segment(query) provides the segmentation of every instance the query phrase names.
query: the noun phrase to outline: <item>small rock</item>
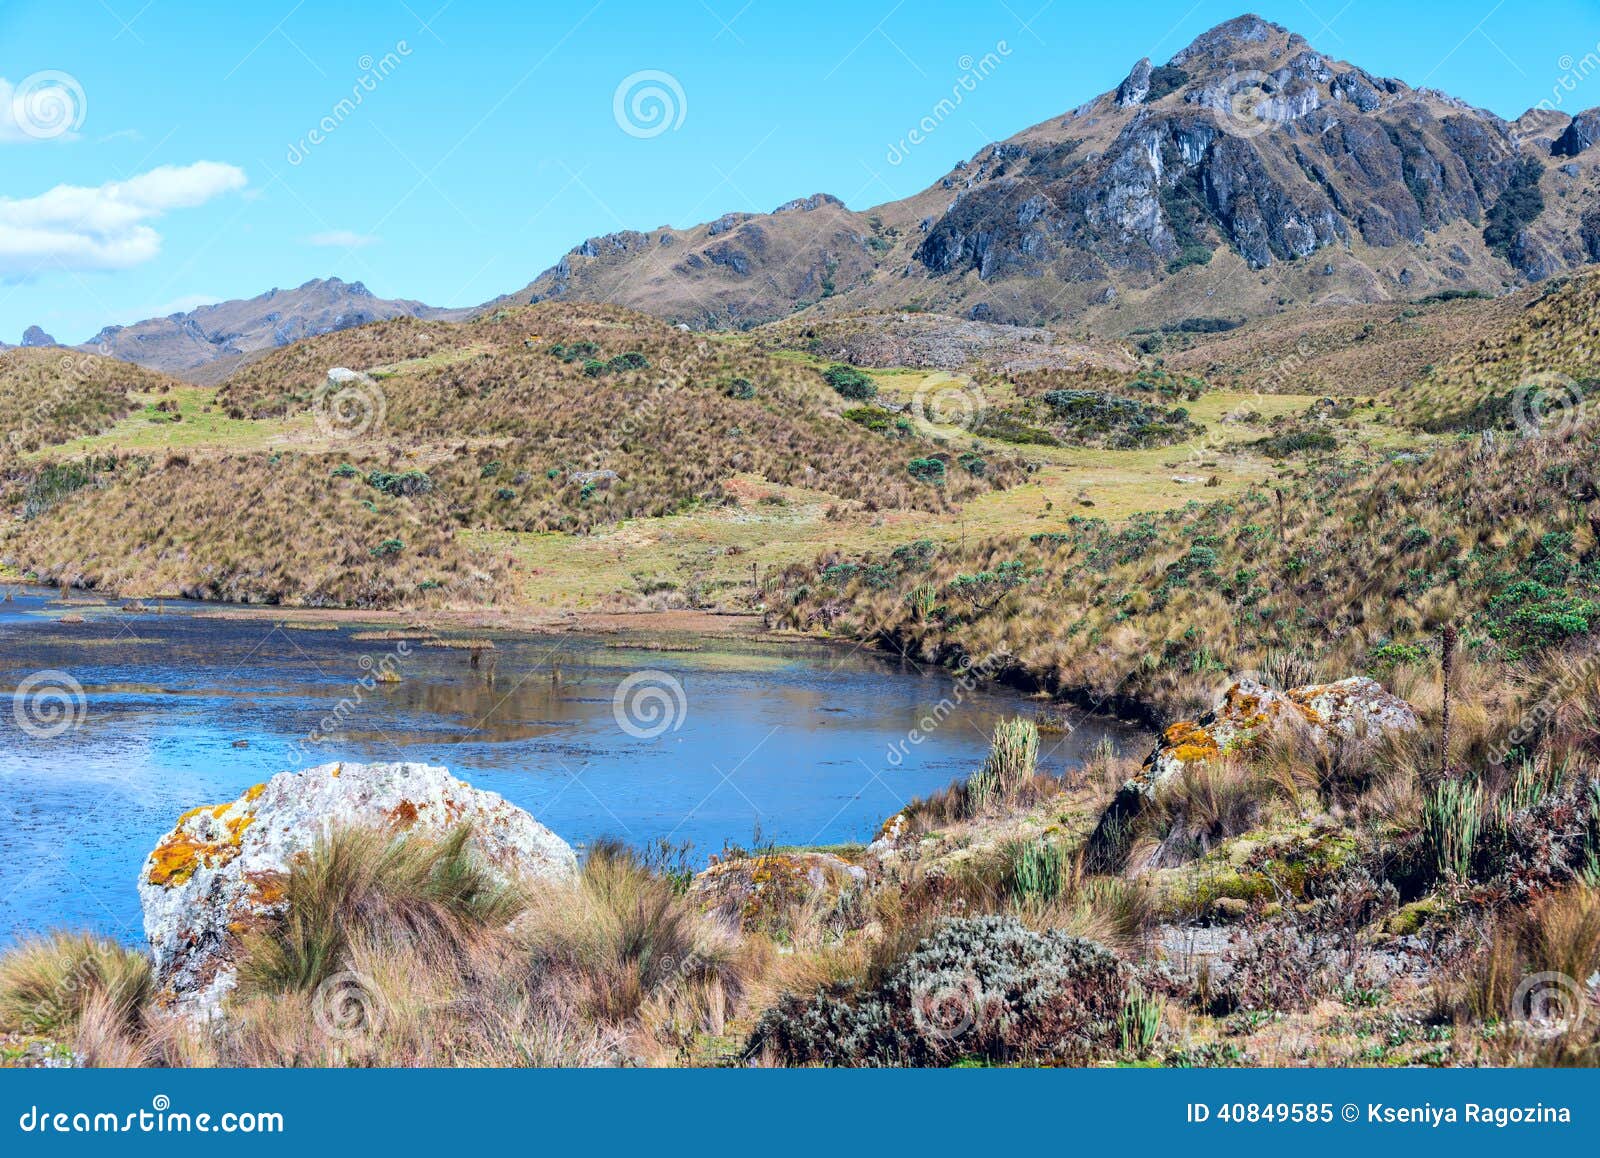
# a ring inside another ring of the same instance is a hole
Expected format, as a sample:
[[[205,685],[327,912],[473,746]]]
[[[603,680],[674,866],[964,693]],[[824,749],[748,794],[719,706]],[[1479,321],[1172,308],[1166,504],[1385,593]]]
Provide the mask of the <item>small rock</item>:
[[[1241,898],[1223,896],[1215,898],[1209,908],[1212,919],[1220,923],[1232,923],[1243,919],[1249,912],[1249,903]]]

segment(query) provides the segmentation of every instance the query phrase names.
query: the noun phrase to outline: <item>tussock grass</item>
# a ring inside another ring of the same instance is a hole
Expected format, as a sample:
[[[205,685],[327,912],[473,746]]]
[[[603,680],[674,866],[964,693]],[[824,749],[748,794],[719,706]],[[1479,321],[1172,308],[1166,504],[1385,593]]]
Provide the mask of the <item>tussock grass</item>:
[[[144,954],[92,935],[60,932],[23,941],[0,958],[0,1031],[31,1034],[70,1033],[87,1021],[100,1030],[113,1026],[127,1027],[137,1020],[141,1007],[152,993],[150,961]]]

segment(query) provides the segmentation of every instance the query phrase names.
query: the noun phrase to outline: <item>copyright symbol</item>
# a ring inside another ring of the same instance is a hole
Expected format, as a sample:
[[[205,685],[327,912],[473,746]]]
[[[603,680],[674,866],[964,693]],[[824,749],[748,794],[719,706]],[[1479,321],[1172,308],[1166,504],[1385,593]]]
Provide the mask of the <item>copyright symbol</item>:
[[[1352,1123],[1358,1119],[1359,1115],[1359,1108],[1354,1104],[1345,1104],[1342,1110],[1342,1115],[1345,1121]]]

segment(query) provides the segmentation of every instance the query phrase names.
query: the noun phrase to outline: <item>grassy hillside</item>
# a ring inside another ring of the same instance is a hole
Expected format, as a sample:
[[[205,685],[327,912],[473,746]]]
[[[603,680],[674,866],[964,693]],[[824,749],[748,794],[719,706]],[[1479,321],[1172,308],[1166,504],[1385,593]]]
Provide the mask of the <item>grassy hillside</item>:
[[[470,552],[454,530],[448,504],[439,493],[385,492],[338,458],[307,455],[219,455],[193,458],[174,452],[159,458],[137,455],[90,457],[45,465],[11,488],[11,499],[20,497],[23,516],[0,536],[0,556],[24,574],[45,581],[127,593],[297,605],[386,607],[403,604],[488,603],[502,592],[506,569],[502,558]]]
[[[1600,273],[1551,282],[1536,292],[1518,295],[1487,324],[1464,336],[1455,354],[1421,376],[1413,389],[1403,384],[1393,394],[1396,404],[1405,407],[1413,424],[1431,429],[1504,428],[1561,419],[1583,405],[1600,380]]]
[[[917,517],[957,521],[962,505],[1022,482],[1024,465],[1010,446],[966,447],[875,405],[872,383],[851,370],[768,356],[740,342],[708,340],[618,308],[542,306],[460,324],[401,319],[297,343],[250,363],[220,388],[170,384],[162,395],[129,392],[120,419],[110,414],[64,445],[34,451],[6,470],[4,495],[14,517],[0,532],[0,560],[16,573],[123,592],[314,604],[392,605],[555,595],[568,603],[605,595],[672,592],[674,603],[716,601],[694,573],[659,576],[652,565],[598,571],[559,550],[587,536],[672,518],[718,528],[716,585],[750,599],[750,560],[734,560],[752,527],[790,523],[803,510],[805,553],[763,557],[765,565],[803,558],[847,523],[861,527]],[[532,583],[500,585],[497,578],[521,558],[529,581],[545,576],[544,549],[553,542],[561,559],[551,591]],[[327,375],[338,366],[357,375],[331,391]],[[148,388],[155,377],[132,369],[129,378]],[[888,415],[882,423],[861,421],[863,412]]]
[[[1600,543],[1600,447],[1582,430],[1520,444],[1482,447],[1475,437],[1373,463],[1334,454],[1305,465],[1277,486],[1254,486],[1236,497],[1115,524],[1080,517],[1046,521],[1032,536],[989,538],[964,548],[946,546],[914,558],[881,553],[790,570],[781,581],[786,623],[802,628],[824,626],[839,634],[886,637],[923,658],[1008,656],[1006,665],[1045,686],[1082,696],[1145,705],[1157,715],[1180,714],[1205,701],[1228,673],[1261,668],[1287,656],[1332,678],[1422,658],[1440,625],[1458,623],[1472,652],[1509,659],[1600,626]]]
[[[0,453],[27,452],[84,434],[99,433],[134,409],[133,393],[162,396],[176,384],[166,376],[125,363],[55,347],[0,350],[0,429],[6,433]]]

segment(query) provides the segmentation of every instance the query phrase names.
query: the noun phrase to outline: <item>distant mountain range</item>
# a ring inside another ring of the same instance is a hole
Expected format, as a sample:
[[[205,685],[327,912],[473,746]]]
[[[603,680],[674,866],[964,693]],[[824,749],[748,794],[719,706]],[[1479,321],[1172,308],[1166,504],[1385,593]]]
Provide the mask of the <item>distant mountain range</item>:
[[[1247,14],[1206,32],[1164,65],[1140,60],[1114,90],[983,150],[920,194],[858,213],[826,193],[791,201],[769,214],[733,213],[691,228],[620,232],[588,239],[522,289],[469,311],[374,297],[363,285],[331,279],[102,332],[80,348],[186,376],[214,380],[249,356],[302,338],[392,317],[459,318],[502,305],[555,299],[614,302],[697,327],[746,327],[806,312],[821,319],[859,310],[928,311],[999,323],[1064,326],[1113,336],[1155,327],[1222,325],[1302,307],[1412,299],[1454,291],[1498,293],[1600,260],[1600,112],[1531,111],[1512,123],[1433,89],[1415,88],[1325,56],[1280,25]]]
[[[430,319],[466,317],[471,311],[436,308],[415,301],[382,299],[373,295],[362,283],[330,278],[311,281],[293,290],[274,289],[253,299],[228,301],[130,325],[108,327],[77,348],[187,377],[216,378],[253,355],[309,337],[401,316]]]

